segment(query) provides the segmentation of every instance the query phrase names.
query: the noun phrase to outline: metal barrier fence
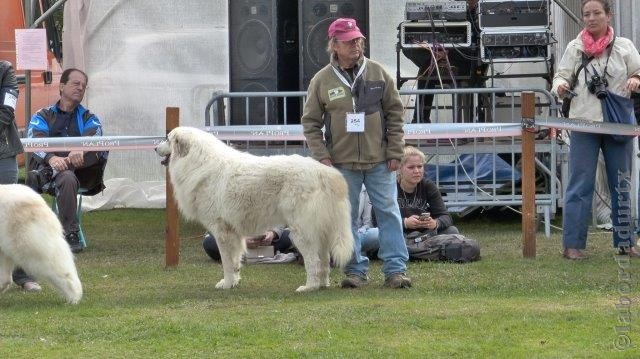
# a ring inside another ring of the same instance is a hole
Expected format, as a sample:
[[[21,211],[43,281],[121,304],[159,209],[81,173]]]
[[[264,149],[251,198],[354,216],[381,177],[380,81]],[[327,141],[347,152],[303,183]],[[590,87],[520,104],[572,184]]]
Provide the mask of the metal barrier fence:
[[[459,122],[514,122],[508,120],[520,117],[519,93],[528,91],[534,92],[539,101],[535,106],[540,109],[547,109],[547,115],[555,115],[559,108],[551,93],[543,88],[484,88],[399,90],[405,104],[405,110],[415,112],[415,117],[408,121],[405,116],[405,122],[424,123]],[[306,91],[271,92],[228,92],[216,91],[205,107],[205,126],[253,125],[298,124],[302,105],[306,99]],[[423,115],[425,108],[431,108],[435,115],[434,121]],[[451,112],[451,116],[441,116],[443,110]],[[434,96],[431,104],[428,96]],[[497,118],[507,120],[493,121]]]
[[[551,117],[558,115],[558,106],[548,90],[528,88],[470,88],[466,89],[422,90],[400,90],[405,106],[405,141],[427,153],[429,172],[435,174],[432,178],[443,192],[445,202],[452,212],[464,213],[479,207],[521,206],[523,198],[520,189],[521,122],[520,93],[526,91],[536,93],[536,115]],[[205,128],[222,138],[234,142],[235,146],[258,155],[308,153],[299,119],[306,92],[275,92],[215,93],[205,108]],[[550,221],[562,201],[562,177],[567,148],[555,135],[555,130],[550,130],[535,142],[536,164],[538,176],[536,190],[536,212],[544,217],[545,235],[550,236]],[[509,174],[500,176],[499,168],[506,168]],[[449,168],[449,176],[445,179],[441,174]]]
[[[427,139],[448,138],[475,138],[477,132],[492,138],[521,135],[522,141],[521,147],[523,159],[521,204],[522,208],[523,256],[530,258],[535,257],[536,249],[534,208],[537,201],[533,179],[535,172],[534,165],[540,162],[535,156],[534,136],[536,128],[543,127],[554,130],[565,130],[604,134],[628,135],[636,137],[640,135],[640,126],[627,125],[561,118],[551,116],[536,118],[535,111],[535,98],[532,92],[525,92],[523,96],[521,123],[493,124],[405,124],[406,137]],[[99,138],[76,137],[62,138],[21,138],[26,152],[85,150],[138,150],[151,149],[166,139],[162,136],[107,136]],[[230,141],[239,139],[244,141],[289,138],[299,140],[303,138],[301,125],[289,125],[287,126],[272,126],[219,126],[209,127],[210,131],[220,139]],[[166,266],[177,266],[179,259],[178,212],[171,185],[167,183],[166,238]],[[166,133],[179,125],[179,108],[166,108]],[[631,183],[636,183],[636,170]],[[548,225],[547,210],[544,216]],[[549,235],[547,225],[545,234]],[[631,191],[637,194],[637,188]],[[541,206],[538,202],[538,213]],[[543,205],[547,209],[552,207]]]

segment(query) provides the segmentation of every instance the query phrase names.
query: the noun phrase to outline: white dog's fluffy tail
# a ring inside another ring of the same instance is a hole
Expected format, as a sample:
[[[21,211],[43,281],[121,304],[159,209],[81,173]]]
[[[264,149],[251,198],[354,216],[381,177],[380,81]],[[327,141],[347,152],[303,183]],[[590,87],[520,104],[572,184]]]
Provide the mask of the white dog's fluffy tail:
[[[350,260],[353,254],[354,237],[351,230],[350,209],[350,205],[348,199],[340,200],[340,202],[336,206],[336,213],[338,213],[335,225],[335,230],[333,234],[333,241],[331,251],[331,255],[336,266],[343,268]]]
[[[72,254],[68,244],[63,237],[62,229],[54,213],[46,207],[41,209],[38,218],[25,225],[23,235],[23,246],[20,256],[22,260],[20,264],[27,273],[51,283],[70,304],[77,304],[83,296],[82,286],[79,279]]]
[[[354,240],[351,228],[351,208],[348,196],[348,188],[346,182],[342,176],[338,171],[332,170],[332,175],[325,177],[325,185],[328,189],[327,193],[331,193],[330,199],[331,203],[324,211],[329,211],[328,216],[329,222],[327,228],[327,235],[331,240],[331,256],[336,266],[343,268],[349,262],[352,257],[353,253]]]
[[[68,244],[64,239],[61,225],[56,216],[43,199],[29,188],[21,185],[8,185],[0,187],[0,194],[12,193],[12,199],[4,198],[5,204],[0,210],[3,222],[0,226],[1,234],[5,237],[0,244],[0,251],[9,256],[17,266],[21,267],[31,276],[51,283],[69,303],[77,304],[83,296],[82,284],[79,279],[72,254]]]

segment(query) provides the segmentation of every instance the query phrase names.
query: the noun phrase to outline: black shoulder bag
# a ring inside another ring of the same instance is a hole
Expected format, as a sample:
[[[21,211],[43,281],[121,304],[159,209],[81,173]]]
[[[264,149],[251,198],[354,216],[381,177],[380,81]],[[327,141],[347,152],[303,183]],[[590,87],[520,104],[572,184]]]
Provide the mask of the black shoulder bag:
[[[575,88],[577,81],[578,75],[582,69],[586,67],[586,66],[593,58],[593,56],[589,57],[583,52],[581,52],[581,63],[576,71],[572,76],[569,85],[569,89],[571,92]],[[573,99],[574,95],[565,95],[563,100],[561,109],[561,113],[563,117],[568,118],[572,99]]]
[[[615,37],[608,49],[608,57],[601,78],[594,66],[591,66],[594,74],[591,78],[591,82],[588,86],[590,92],[595,95],[600,100],[604,122],[630,125],[635,123],[634,108],[633,101],[629,98],[622,96],[616,94],[607,89],[608,85],[606,78],[609,61],[615,39]],[[612,134],[611,138],[617,142],[624,143],[634,138],[634,135]],[[585,68],[585,82],[587,82],[587,73],[589,69]]]

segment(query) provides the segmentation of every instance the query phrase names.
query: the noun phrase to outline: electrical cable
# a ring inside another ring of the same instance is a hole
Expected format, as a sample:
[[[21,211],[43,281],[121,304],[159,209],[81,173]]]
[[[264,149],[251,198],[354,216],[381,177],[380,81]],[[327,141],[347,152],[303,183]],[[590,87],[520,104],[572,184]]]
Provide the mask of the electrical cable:
[[[444,89],[444,87],[438,64],[438,60],[437,60],[435,55],[436,49],[436,45],[438,41],[436,34],[435,22],[434,22],[431,10],[430,8],[427,8],[427,13],[430,20],[431,30],[433,37],[432,39],[430,53],[431,51],[432,61],[431,65],[435,68],[437,74],[441,89]]]
[[[448,72],[452,82],[453,88],[457,88],[457,84],[446,48],[442,44],[437,41],[435,34],[435,23],[432,12],[431,13],[430,8],[427,12],[429,16],[430,21],[432,28],[432,33],[434,33],[434,41],[433,46],[432,57],[435,51],[442,55],[445,63],[445,67]],[[439,68],[437,61],[434,56],[435,65],[440,80],[441,88],[444,88],[442,80],[440,75]],[[443,29],[446,35],[447,34],[445,25]],[[444,20],[443,23],[444,26]]]

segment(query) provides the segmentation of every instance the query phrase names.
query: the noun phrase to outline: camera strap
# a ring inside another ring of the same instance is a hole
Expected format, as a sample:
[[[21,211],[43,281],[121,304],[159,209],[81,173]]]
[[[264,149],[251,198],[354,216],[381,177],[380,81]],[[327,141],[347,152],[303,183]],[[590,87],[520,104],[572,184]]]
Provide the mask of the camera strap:
[[[589,57],[583,52],[581,52],[581,63],[576,71],[573,75],[571,79],[570,86],[570,91],[574,89],[577,82],[577,79],[580,72],[582,70],[590,63],[593,58],[594,57]],[[585,73],[585,81],[586,79],[586,71]]]

